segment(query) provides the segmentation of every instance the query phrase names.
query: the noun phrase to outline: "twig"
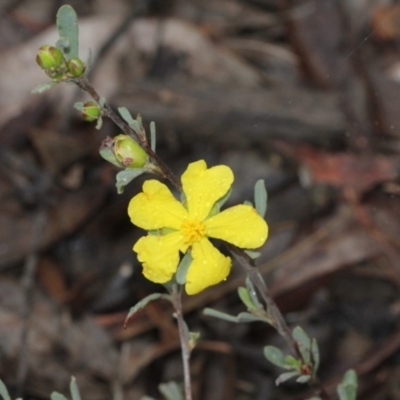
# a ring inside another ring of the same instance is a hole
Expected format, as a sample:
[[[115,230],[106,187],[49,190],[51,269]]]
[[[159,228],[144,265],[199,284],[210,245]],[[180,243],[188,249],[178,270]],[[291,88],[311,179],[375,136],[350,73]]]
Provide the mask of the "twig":
[[[167,179],[174,185],[177,190],[181,191],[182,189],[180,181],[159,156],[152,150],[147,141],[143,141],[127,123],[117,115],[109,105],[106,102],[102,108],[103,115],[111,119],[122,131],[130,136],[139,143],[149,156],[153,159],[154,163],[158,168],[161,176]],[[75,79],[75,82],[81,89],[89,94],[96,102],[100,102],[100,96],[86,78]]]
[[[172,292],[171,296],[173,300],[173,304],[178,325],[178,329],[181,347],[181,353],[182,357],[184,378],[185,394],[185,400],[192,400],[191,382],[190,369],[189,363],[191,350],[189,346],[188,339],[188,334],[185,322],[184,321],[182,307],[181,286]]]

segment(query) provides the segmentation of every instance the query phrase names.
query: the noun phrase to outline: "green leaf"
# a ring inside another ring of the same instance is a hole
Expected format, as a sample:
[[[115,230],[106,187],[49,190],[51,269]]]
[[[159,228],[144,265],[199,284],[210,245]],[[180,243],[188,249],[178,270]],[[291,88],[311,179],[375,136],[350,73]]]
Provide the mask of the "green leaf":
[[[264,218],[267,208],[267,193],[264,180],[261,179],[256,182],[254,189],[254,193],[255,207],[259,215]]]
[[[287,355],[285,359],[286,368],[289,369],[296,369],[299,373],[302,365],[302,364],[301,360],[299,360],[291,355]]]
[[[299,326],[298,326],[293,329],[293,336],[297,343],[302,356],[304,361],[307,365],[311,365],[311,340],[307,333]]]
[[[278,386],[282,383],[294,377],[299,375],[299,373],[295,371],[291,372],[286,372],[282,374],[276,379],[275,384]]]
[[[340,400],[356,400],[357,390],[358,384],[358,380],[356,372],[353,370],[348,370],[345,374],[342,383],[338,385],[337,390],[338,395]]]
[[[239,287],[238,290],[238,294],[240,298],[243,303],[247,308],[250,311],[260,309],[254,303],[252,298],[249,292],[248,288],[243,287]]]
[[[186,278],[187,272],[192,261],[192,258],[190,253],[188,250],[184,256],[181,261],[178,267],[176,274],[176,280],[178,284],[182,285],[186,283]]]
[[[210,316],[224,320],[229,322],[238,323],[238,320],[236,316],[233,316],[220,311],[209,308],[205,308],[203,311],[203,314],[209,316]]]
[[[261,256],[261,252],[246,250],[243,251],[250,257],[250,258],[254,260],[260,257]]]
[[[123,193],[125,185],[126,186],[127,185],[134,179],[145,172],[146,172],[146,169],[140,168],[136,168],[138,169],[127,169],[119,172],[116,176],[116,185],[118,193],[119,194]]]
[[[3,398],[5,400],[11,400],[10,396],[8,392],[7,388],[2,380],[0,380],[0,394]]]
[[[318,346],[317,342],[315,338],[313,338],[311,344],[312,365],[313,375],[315,376],[318,370],[320,363],[320,355]]]
[[[74,103],[73,107],[79,111],[83,111],[82,110],[84,106],[84,103],[82,102],[77,102],[75,103]]]
[[[73,400],[81,400],[81,396],[79,390],[75,377],[73,377],[71,378],[70,387],[70,392]]]
[[[277,347],[268,345],[269,346],[264,347],[264,355],[267,359],[268,360],[275,365],[282,368],[286,368],[286,358],[282,351],[278,348]]]
[[[100,130],[102,127],[103,123],[103,119],[100,115],[100,118],[99,116],[97,120],[96,127],[95,125],[96,130]]]
[[[57,17],[57,25],[59,33],[60,38],[56,45],[63,51],[66,59],[79,58],[79,32],[77,16],[75,10],[69,5],[64,5],[58,10]]]
[[[62,394],[57,392],[52,392],[50,396],[51,400],[68,400],[68,398]]]
[[[240,323],[246,323],[259,321],[264,322],[270,323],[272,322],[265,317],[263,317],[258,315],[245,312],[241,312],[243,313],[239,313],[237,317],[237,322]]]
[[[43,84],[41,84],[35,87],[32,91],[33,94],[40,94],[52,88],[60,82],[52,81],[51,81]]]
[[[218,206],[218,213],[220,210],[226,202],[230,197],[232,193],[232,188],[229,188],[228,192],[216,202],[217,208]]]
[[[249,294],[251,298],[252,302],[258,310],[263,310],[264,312],[264,308],[263,306],[260,302],[258,298],[256,290],[252,281],[249,277],[247,277],[245,283],[246,281],[246,286]]]
[[[301,383],[308,383],[306,382],[310,381],[311,377],[310,375],[303,375],[299,376],[296,380],[296,382]]]
[[[162,394],[164,395],[166,400],[184,400],[182,390],[179,385],[175,382],[170,382],[168,383],[164,383],[159,385],[159,389]]]
[[[170,298],[168,295],[164,295],[160,293],[154,293],[147,296],[140,301],[133,307],[130,309],[125,320],[125,326],[129,320],[133,317],[135,313],[144,308],[151,302],[158,299],[162,298],[170,300]]]
[[[135,121],[130,113],[126,107],[120,107],[119,106],[118,111],[123,119],[130,125],[134,123]]]
[[[146,396],[143,396],[139,399],[142,400],[156,400],[155,398],[145,395]]]
[[[153,120],[150,124],[150,140],[151,148],[154,153],[156,152],[156,127],[154,122]]]

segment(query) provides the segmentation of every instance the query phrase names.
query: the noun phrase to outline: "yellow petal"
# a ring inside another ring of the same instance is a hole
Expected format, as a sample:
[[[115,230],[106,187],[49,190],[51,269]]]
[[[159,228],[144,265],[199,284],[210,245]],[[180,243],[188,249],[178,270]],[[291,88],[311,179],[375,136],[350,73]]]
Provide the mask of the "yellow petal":
[[[246,205],[237,205],[226,210],[205,221],[206,229],[206,233],[209,237],[221,239],[234,245],[241,248],[252,249],[262,246],[266,240],[268,235],[268,226],[264,219],[259,215],[253,207]]]
[[[174,198],[167,186],[156,180],[148,180],[143,185],[143,191],[132,198],[128,206],[128,213],[132,223],[143,229],[150,230],[164,228],[164,227],[176,229],[180,229],[183,220],[187,218],[188,212],[179,201]]]
[[[208,169],[204,159],[190,164],[182,176],[181,180],[183,187],[183,191],[186,197],[189,213],[191,217],[201,221],[205,219],[209,213],[215,202],[226,194],[233,183],[234,177],[231,169],[224,165],[216,166]]]
[[[184,246],[181,233],[179,232],[175,232],[164,236],[150,235],[143,237],[134,245],[133,250],[137,253],[138,259],[143,265],[143,273],[146,278],[155,283],[165,283],[169,281],[176,271],[179,261],[179,250],[186,251],[187,247]]]
[[[193,259],[188,271],[186,278],[186,285],[185,287],[187,294],[192,295],[198,293],[208,287],[216,284],[226,279],[230,271],[231,263],[231,259],[222,254],[212,245],[208,239],[204,239],[193,245],[191,254]]]

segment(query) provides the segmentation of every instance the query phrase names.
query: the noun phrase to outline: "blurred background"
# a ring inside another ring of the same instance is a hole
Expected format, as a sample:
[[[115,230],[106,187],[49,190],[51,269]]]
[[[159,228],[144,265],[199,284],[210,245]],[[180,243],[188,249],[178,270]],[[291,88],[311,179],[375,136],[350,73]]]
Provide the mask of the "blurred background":
[[[126,106],[133,115],[140,113],[147,128],[151,120],[157,125],[157,152],[179,176],[191,161],[205,159],[209,165],[226,164],[236,173],[230,205],[253,199],[254,183],[264,178],[269,196],[267,216],[271,234],[257,263],[290,326],[300,325],[318,341],[322,358],[320,376],[331,396],[346,369],[355,368],[360,378],[359,399],[400,400],[400,156],[400,4],[396,1],[374,0],[70,0],[80,19],[80,56],[85,61],[92,52],[91,80],[96,89],[113,107]],[[58,35],[53,23],[63,0],[1,0],[0,11],[0,376],[14,396],[44,400],[54,390],[67,394],[71,375],[76,377],[84,400],[137,399],[146,394],[160,399],[157,384],[182,379],[178,337],[170,306],[162,301],[152,303],[123,330],[123,322],[130,307],[150,293],[163,289],[145,280],[131,246],[144,233],[130,224],[126,211],[129,200],[140,189],[144,178],[138,178],[119,196],[114,185],[117,169],[100,158],[97,150],[105,138],[120,133],[109,120],[99,132],[93,125],[82,121],[72,104],[90,99],[74,87],[62,84],[42,95],[31,95],[32,88],[49,80],[35,62],[36,52],[42,44],[54,45]],[[192,356],[193,392],[196,400],[298,400],[312,397],[306,386],[288,382],[276,388],[274,382],[280,372],[262,357],[265,344],[286,347],[270,326],[259,323],[237,325],[203,316],[202,311],[207,306],[235,315],[244,310],[236,291],[244,281],[243,271],[236,265],[227,282],[184,300],[189,329],[200,332],[201,338]]]

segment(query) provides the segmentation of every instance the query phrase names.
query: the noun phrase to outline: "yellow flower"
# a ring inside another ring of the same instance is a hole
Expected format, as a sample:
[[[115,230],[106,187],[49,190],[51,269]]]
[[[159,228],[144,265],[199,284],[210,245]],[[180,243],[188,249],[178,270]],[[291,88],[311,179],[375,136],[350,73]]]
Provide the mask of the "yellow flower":
[[[157,180],[149,180],[144,183],[143,191],[130,200],[128,211],[132,223],[146,230],[163,230],[156,234],[150,234],[138,240],[132,249],[137,253],[139,261],[143,264],[143,273],[147,279],[157,283],[165,283],[171,280],[176,271],[180,261],[180,253],[191,251],[192,261],[187,272],[185,289],[188,294],[195,294],[227,278],[231,265],[231,259],[220,253],[209,240],[209,238],[221,239],[241,248],[252,249],[260,247],[267,239],[268,227],[263,218],[250,205],[237,205],[214,215],[210,212],[217,201],[227,194],[234,180],[233,173],[229,167],[220,165],[208,169],[204,159],[189,165],[181,179],[185,200],[184,204],[176,200],[168,188]]]

